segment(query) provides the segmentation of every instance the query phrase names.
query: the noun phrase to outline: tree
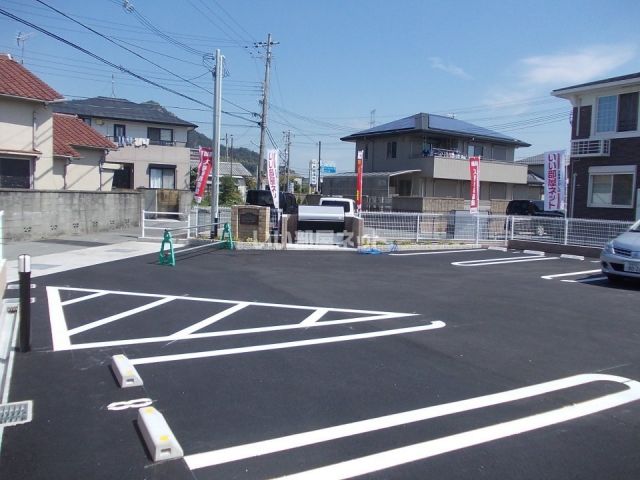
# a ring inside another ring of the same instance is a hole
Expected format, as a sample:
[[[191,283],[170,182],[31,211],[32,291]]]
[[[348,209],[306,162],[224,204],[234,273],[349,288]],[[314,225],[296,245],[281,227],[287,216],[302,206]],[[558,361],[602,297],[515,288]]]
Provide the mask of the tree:
[[[220,178],[220,190],[219,203],[220,205],[229,206],[236,205],[242,203],[242,199],[241,195],[236,186],[233,178],[229,176],[225,176]]]

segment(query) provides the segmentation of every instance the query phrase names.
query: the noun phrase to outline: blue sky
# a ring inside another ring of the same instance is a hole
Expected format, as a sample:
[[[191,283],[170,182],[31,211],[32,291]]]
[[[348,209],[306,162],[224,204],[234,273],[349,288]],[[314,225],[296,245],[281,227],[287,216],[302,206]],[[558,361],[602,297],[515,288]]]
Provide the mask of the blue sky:
[[[45,0],[54,7],[176,75],[196,83],[196,87],[130,53],[33,0],[0,0],[0,8],[85,48],[111,62],[211,106],[213,84],[203,52],[223,51],[228,75],[223,80],[223,104],[222,135],[233,135],[234,144],[258,151],[259,133],[253,114],[259,112],[260,86],[264,76],[264,50],[253,48],[271,33],[274,41],[268,125],[274,144],[283,148],[283,130],[292,132],[291,163],[298,171],[306,172],[309,160],[318,156],[318,141],[322,141],[322,162],[334,162],[340,172],[353,169],[354,146],[338,138],[369,127],[372,120],[378,125],[420,112],[446,114],[492,129],[532,144],[530,148],[517,150],[516,158],[569,147],[569,102],[549,96],[551,90],[603,78],[640,71],[640,4],[637,0],[575,1],[514,1],[326,0],[313,2],[304,0],[130,0],[133,11],[126,11],[121,0]],[[112,95],[112,74],[115,96],[137,102],[156,100],[183,119],[199,124],[199,131],[211,136],[212,112],[201,105],[131,77],[4,15],[0,15],[0,51],[22,58],[15,38],[20,32],[28,37],[24,43],[24,65],[68,98]],[[158,32],[176,41],[170,44]]]

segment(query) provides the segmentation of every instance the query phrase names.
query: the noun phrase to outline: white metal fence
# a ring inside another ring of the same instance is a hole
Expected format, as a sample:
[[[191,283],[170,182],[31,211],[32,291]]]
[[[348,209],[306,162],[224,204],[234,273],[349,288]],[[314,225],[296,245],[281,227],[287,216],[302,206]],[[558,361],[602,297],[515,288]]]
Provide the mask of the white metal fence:
[[[180,239],[185,239],[196,238],[200,235],[208,235],[212,229],[211,209],[202,207],[194,207],[188,213],[178,212],[165,212],[143,211],[141,221],[142,238],[163,238],[165,229],[170,230],[173,238]],[[220,207],[218,224],[222,225],[231,221],[231,209],[228,207]]]
[[[569,245],[596,247],[602,247],[608,241],[628,229],[633,222],[610,221],[579,219],[567,219],[559,217],[513,216],[482,214],[472,215],[464,211],[446,214],[363,212],[364,233],[370,240],[422,242],[451,240],[476,243],[489,242],[505,243],[509,240],[524,240]]]
[[[632,222],[577,219],[557,217],[513,216],[482,214],[472,215],[465,211],[444,214],[434,213],[368,212],[363,212],[365,239],[372,241],[404,241],[414,243],[437,241],[454,241],[474,243],[501,243],[506,244],[508,240],[523,240],[576,246],[603,247],[606,242],[628,229]],[[210,208],[195,207],[188,213],[154,212],[142,211],[142,237],[162,239],[165,229],[171,229],[173,238],[184,239],[195,238],[199,235],[208,235],[212,225]],[[219,207],[219,224],[231,223],[231,209],[227,207]],[[2,230],[2,215],[0,211],[0,239]],[[2,250],[0,243],[0,259]]]

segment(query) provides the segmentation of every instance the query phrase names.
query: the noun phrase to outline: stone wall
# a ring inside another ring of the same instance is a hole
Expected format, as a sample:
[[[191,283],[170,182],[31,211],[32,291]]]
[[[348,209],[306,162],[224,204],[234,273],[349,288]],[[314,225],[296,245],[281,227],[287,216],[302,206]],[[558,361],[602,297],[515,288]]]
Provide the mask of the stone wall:
[[[10,241],[24,241],[44,239],[61,235],[82,234],[140,226],[141,206],[141,195],[137,192],[106,192],[23,190],[0,189],[0,210],[4,210],[4,220],[3,239]]]

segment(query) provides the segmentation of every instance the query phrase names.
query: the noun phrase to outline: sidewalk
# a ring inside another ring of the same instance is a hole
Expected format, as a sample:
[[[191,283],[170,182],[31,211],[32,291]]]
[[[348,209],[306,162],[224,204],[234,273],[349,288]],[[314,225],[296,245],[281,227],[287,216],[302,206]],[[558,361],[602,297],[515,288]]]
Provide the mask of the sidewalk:
[[[157,240],[149,241],[139,241],[140,227],[81,235],[66,235],[42,240],[21,242],[8,242],[3,245],[3,255],[7,262],[7,283],[18,281],[17,260],[19,255],[26,254],[31,256],[32,278],[40,276],[131,257],[153,253],[159,251],[160,245]]]

